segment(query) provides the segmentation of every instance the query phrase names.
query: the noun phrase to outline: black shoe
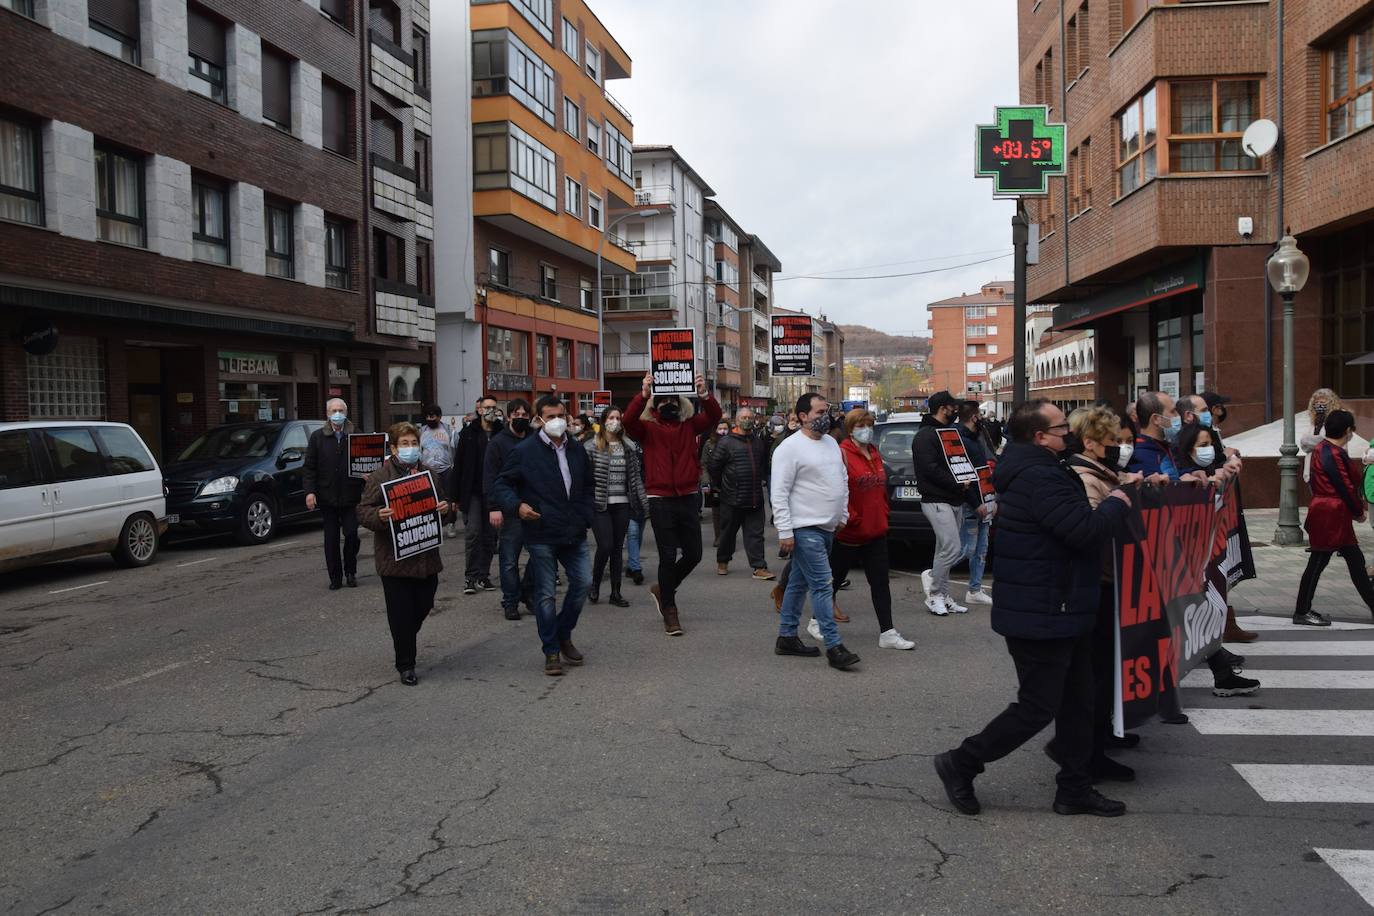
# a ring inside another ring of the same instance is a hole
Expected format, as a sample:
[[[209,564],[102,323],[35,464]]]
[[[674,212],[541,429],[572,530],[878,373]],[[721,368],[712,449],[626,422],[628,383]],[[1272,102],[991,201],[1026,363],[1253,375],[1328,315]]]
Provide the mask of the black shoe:
[[[806,657],[819,657],[821,653],[819,647],[807,645],[798,636],[779,636],[775,642],[775,655]]]
[[[473,595],[477,592],[476,580],[470,578],[465,580],[465,585],[463,589],[463,595]]]
[[[414,669],[408,669],[400,673],[400,682],[407,686],[416,686],[418,683],[418,678],[415,673]]]
[[[495,590],[497,587],[492,582],[489,577],[480,577],[476,584],[479,589],[485,591]]]
[[[1240,670],[1244,667],[1246,660],[1245,656],[1231,652],[1223,647],[1220,647],[1214,655],[1232,669]]]
[[[342,583],[339,581],[331,581],[328,586],[329,590],[338,590],[342,588]]]
[[[1233,672],[1228,675],[1214,678],[1213,695],[1219,697],[1229,697],[1239,695],[1248,695],[1253,693],[1261,686],[1258,680],[1246,678]]]
[[[599,583],[594,583],[588,588],[587,595],[587,599],[593,604],[599,603]]]
[[[522,619],[521,613],[518,606],[513,606],[509,607],[503,607],[504,619],[512,621],[518,621]]]
[[[1063,815],[1072,815],[1089,814],[1104,817],[1117,817],[1126,813],[1126,806],[1122,802],[1106,798],[1095,790],[1089,789],[1084,795],[1068,798],[1057,797],[1052,807],[1055,813]]]
[[[1184,713],[1180,712],[1173,714],[1161,714],[1159,718],[1164,724],[1177,725],[1185,725],[1189,723],[1189,717]]]
[[[625,608],[630,606],[630,602],[624,598],[619,592],[613,590],[608,599],[608,603],[614,606]]]
[[[836,585],[836,590],[841,590],[846,589],[850,587],[850,578],[845,578]]]
[[[981,810],[981,805],[974,792],[972,779],[962,776],[953,760],[951,752],[945,752],[935,757],[933,762],[936,773],[943,785],[950,803],[960,812],[969,815],[978,815]]]
[[[634,570],[629,572],[630,579],[638,586],[643,584],[644,580],[644,576],[642,570]]]
[[[1107,742],[1108,747],[1119,749],[1131,749],[1137,747],[1140,742],[1140,735],[1136,733],[1132,733],[1126,732],[1120,739],[1114,735],[1108,735]]]
[[[826,654],[831,667],[842,670],[850,668],[860,662],[860,656],[848,650],[842,643],[826,649]]]
[[[1291,622],[1296,625],[1319,627],[1327,627],[1331,625],[1331,621],[1315,611],[1310,611],[1303,613],[1294,615]]]
[[[357,579],[355,574],[347,574],[345,580],[345,584],[350,588],[354,588],[358,587]]]
[[[1135,769],[1104,756],[1090,764],[1090,771],[1094,782],[1102,781],[1133,782],[1136,778]]]

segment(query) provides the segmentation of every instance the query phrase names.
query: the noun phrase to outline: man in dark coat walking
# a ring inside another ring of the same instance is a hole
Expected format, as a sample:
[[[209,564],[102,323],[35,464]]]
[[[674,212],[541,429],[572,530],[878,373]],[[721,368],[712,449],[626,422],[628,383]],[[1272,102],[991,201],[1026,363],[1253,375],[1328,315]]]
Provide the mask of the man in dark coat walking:
[[[471,596],[478,590],[492,590],[496,587],[490,580],[491,561],[495,551],[496,529],[491,525],[483,487],[486,452],[492,438],[502,427],[502,415],[495,399],[485,395],[479,402],[478,419],[464,427],[459,434],[450,479],[451,500],[457,505],[464,522],[466,563],[464,593]]]
[[[520,577],[519,559],[523,543],[523,532],[520,520],[513,518],[508,521],[494,495],[495,480],[512,451],[525,439],[531,428],[530,406],[522,397],[508,401],[506,412],[507,420],[505,427],[491,439],[485,454],[482,488],[482,493],[488,508],[488,522],[498,533],[499,550],[498,565],[502,608],[505,619],[516,621],[521,619],[519,605],[522,600],[529,604],[530,580],[528,563],[523,581]]]
[[[1092,790],[1089,770],[1093,722],[1092,634],[1098,609],[1101,545],[1120,529],[1132,502],[1119,486],[1093,510],[1077,475],[1059,461],[1070,428],[1062,411],[1042,398],[1018,406],[1007,426],[1011,440],[995,468],[994,483],[1000,501],[994,526],[998,552],[991,621],[994,631],[1005,637],[1019,680],[1017,700],[978,733],[935,759],[934,766],[952,804],[966,815],[981,811],[972,783],[988,763],[1007,756],[1054,721],[1055,737],[1045,750],[1060,766],[1053,809],[1060,814],[1122,815],[1126,806]],[[1122,485],[1139,483],[1139,475],[1125,475]]]
[[[743,529],[745,551],[755,579],[770,580],[776,577],[767,569],[764,538],[766,515],[763,487],[768,477],[768,449],[754,432],[756,419],[751,407],[740,407],[737,413],[734,426],[729,434],[721,439],[707,461],[707,471],[719,496],[722,518],[719,542],[717,546],[717,572],[722,575],[728,573],[728,564],[734,555],[737,533]]]
[[[348,436],[355,430],[347,417],[348,406],[342,399],[334,398],[325,405],[329,422],[311,434],[306,451],[303,474],[307,508],[320,510],[323,522],[324,549],[331,590],[338,590],[346,581],[347,587],[356,587],[357,558],[360,547],[356,509],[361,497],[364,481],[349,476]],[[339,540],[341,531],[343,535],[343,552],[341,558]]]

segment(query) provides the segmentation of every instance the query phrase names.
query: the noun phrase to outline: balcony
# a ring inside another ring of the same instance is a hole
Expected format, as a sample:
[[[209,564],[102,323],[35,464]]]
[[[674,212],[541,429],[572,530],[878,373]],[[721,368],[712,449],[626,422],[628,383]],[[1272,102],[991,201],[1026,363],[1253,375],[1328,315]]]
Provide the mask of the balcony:
[[[636,207],[654,207],[671,209],[675,203],[675,191],[671,185],[657,185],[634,189],[634,202]]]
[[[633,123],[632,116],[626,107],[621,103],[607,90],[603,89],[603,95],[605,99],[611,106],[615,110],[628,122]]]
[[[417,191],[416,174],[413,170],[373,153],[371,157],[372,173],[372,204],[374,208],[407,221],[415,222],[417,218]],[[432,206],[430,212],[430,223],[432,227]]]
[[[754,294],[766,301],[769,296],[769,283],[767,279],[758,277],[757,275],[751,275],[751,286]]]
[[[613,293],[605,296],[604,307],[605,316],[608,320],[618,318],[638,318],[641,313],[666,312],[673,314],[677,311],[678,298],[676,294],[667,292],[652,292],[639,294]],[[651,317],[645,313],[644,318]]]
[[[636,244],[614,233],[608,231],[606,235],[607,240],[613,245],[632,254],[636,252]]]
[[[435,312],[433,300],[421,296],[415,287],[395,283],[379,278],[373,278],[376,333],[413,338],[422,343],[432,343],[435,339]]]
[[[767,381],[760,381],[756,376],[752,383],[751,397],[769,398],[773,397],[771,384]]]
[[[607,352],[605,356],[605,369],[606,374],[629,373],[641,374],[649,371],[650,363],[648,352],[611,353]]]
[[[375,31],[369,29],[370,49],[370,83],[377,89],[405,106],[414,106],[417,101],[414,80],[414,56]]]
[[[630,242],[630,250],[635,254],[637,261],[675,261],[677,257],[677,242],[672,239],[656,239]]]

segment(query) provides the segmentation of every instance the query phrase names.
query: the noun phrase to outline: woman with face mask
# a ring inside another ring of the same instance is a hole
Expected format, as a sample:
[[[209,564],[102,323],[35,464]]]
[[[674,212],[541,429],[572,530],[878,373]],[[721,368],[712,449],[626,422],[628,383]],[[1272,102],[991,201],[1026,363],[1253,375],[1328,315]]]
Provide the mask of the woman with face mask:
[[[611,579],[610,605],[627,608],[631,603],[622,597],[622,555],[632,513],[642,515],[647,500],[641,467],[642,459],[637,445],[624,437],[622,414],[618,407],[608,406],[601,413],[599,431],[587,446],[595,487],[595,513],[592,527],[596,548],[588,600],[598,603],[601,583],[609,560]]]
[[[390,526],[393,510],[385,505],[382,489],[383,483],[431,471],[421,461],[420,432],[412,423],[401,421],[388,430],[391,455],[367,480],[358,510],[359,523],[374,532],[374,562],[383,587],[388,622],[392,635],[396,666],[403,684],[411,687],[419,683],[416,674],[417,634],[433,606],[438,583],[438,574],[443,568],[440,550],[432,549],[401,559],[396,559]],[[449,502],[441,501],[438,506],[439,513],[447,520],[451,513]]]
[[[1214,470],[1225,463],[1225,458],[1216,447],[1215,438],[1211,430],[1199,424],[1189,424],[1183,428],[1178,440],[1176,450],[1179,457],[1180,473],[1184,475],[1198,471],[1210,476]]]
[[[713,547],[719,547],[720,525],[719,501],[717,489],[708,470],[708,465],[720,441],[729,433],[730,422],[727,417],[722,416],[708,435],[704,436],[699,456],[699,464],[701,468],[700,485],[703,501],[703,507],[710,509],[713,529]]]
[[[1320,577],[1334,554],[1339,553],[1347,564],[1352,581],[1364,602],[1374,614],[1374,592],[1354,530],[1353,523],[1363,523],[1367,516],[1359,466],[1348,454],[1347,447],[1356,430],[1354,415],[1344,409],[1333,409],[1323,417],[1324,438],[1312,451],[1310,487],[1312,496],[1304,526],[1309,536],[1310,552],[1308,564],[1302,578],[1293,619],[1295,625],[1325,627],[1331,624],[1326,617],[1311,608]]]

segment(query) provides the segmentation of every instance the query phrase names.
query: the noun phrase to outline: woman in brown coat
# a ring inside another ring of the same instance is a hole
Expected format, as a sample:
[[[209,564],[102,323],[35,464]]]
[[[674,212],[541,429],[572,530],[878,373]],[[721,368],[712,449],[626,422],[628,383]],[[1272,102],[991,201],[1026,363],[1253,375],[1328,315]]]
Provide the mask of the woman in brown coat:
[[[381,484],[429,470],[420,462],[420,438],[418,429],[412,423],[402,422],[393,425],[388,432],[392,455],[367,480],[357,511],[359,523],[374,532],[374,561],[383,586],[388,623],[392,634],[396,666],[403,684],[414,687],[419,681],[415,673],[418,633],[434,602],[442,560],[438,549],[428,550],[399,560],[395,558],[389,523],[394,510],[385,506]],[[446,522],[450,521],[451,510],[448,502],[440,501],[438,509]]]

